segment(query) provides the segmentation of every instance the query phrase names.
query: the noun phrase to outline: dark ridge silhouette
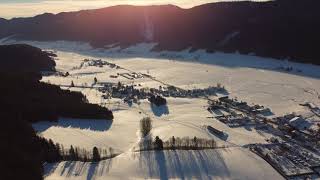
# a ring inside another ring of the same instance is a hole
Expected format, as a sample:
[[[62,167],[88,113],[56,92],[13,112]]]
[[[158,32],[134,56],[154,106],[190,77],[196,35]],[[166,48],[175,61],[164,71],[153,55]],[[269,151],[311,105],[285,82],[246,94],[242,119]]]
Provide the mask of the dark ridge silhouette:
[[[61,117],[92,119],[105,119],[112,120],[113,118],[112,112],[105,108],[92,104],[88,103],[85,96],[78,92],[72,92],[68,90],[63,90],[57,86],[39,82],[41,78],[40,71],[54,71],[55,67],[55,64],[51,57],[55,55],[54,54],[42,51],[41,49],[26,45],[10,45],[6,46],[0,46],[0,80],[2,84],[0,87],[0,98],[1,102],[0,107],[3,108],[9,105],[14,105],[24,119],[32,122],[50,120],[54,121]]]
[[[41,49],[27,45],[23,44],[16,44],[14,45],[0,45],[0,72],[12,72],[10,73],[19,72],[34,72],[34,73],[42,71],[55,71],[55,62],[52,58],[53,54],[43,51]]]
[[[4,25],[7,21],[6,19],[0,18],[0,25]]]
[[[29,18],[16,18],[9,20],[0,20],[0,37],[6,37],[15,34],[17,38],[31,40],[65,40],[89,42],[96,47],[102,47],[109,44],[117,44],[124,47],[143,42],[157,42],[158,44],[154,50],[180,50],[190,47],[194,50],[199,49],[205,49],[210,52],[216,51],[231,52],[238,51],[243,54],[254,53],[259,56],[293,60],[306,63],[320,64],[319,60],[320,56],[314,44],[320,40],[320,29],[319,12],[320,0],[278,0],[266,2],[252,2],[248,1],[236,2],[223,2],[207,4],[188,9],[183,9],[173,5],[151,6],[135,6],[123,5],[94,10],[86,10],[75,12],[60,13],[55,15],[49,13]]]
[[[38,81],[38,76],[31,76],[30,74],[22,73],[9,74],[7,73],[0,73],[0,80],[3,84],[0,88],[1,98],[0,96],[1,104],[1,108],[12,104],[16,106],[16,110],[20,113],[23,118],[31,122],[50,120],[54,121],[58,119],[58,117],[81,118],[86,119],[103,119],[112,120],[113,118],[112,112],[105,108],[92,104],[88,103],[84,95],[79,92],[72,92],[68,90],[62,90],[58,86],[46,84]]]

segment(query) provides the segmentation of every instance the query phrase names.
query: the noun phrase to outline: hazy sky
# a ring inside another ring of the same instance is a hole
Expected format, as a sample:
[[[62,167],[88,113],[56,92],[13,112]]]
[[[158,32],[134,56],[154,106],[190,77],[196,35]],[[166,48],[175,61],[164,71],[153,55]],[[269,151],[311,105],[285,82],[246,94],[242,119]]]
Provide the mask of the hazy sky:
[[[143,5],[158,4],[174,4],[184,8],[189,8],[198,5],[211,2],[222,1],[220,0],[0,0],[0,17],[8,19],[14,17],[26,17],[44,13],[44,12],[57,13],[64,11],[74,11],[84,9],[91,9],[104,7],[121,4]]]

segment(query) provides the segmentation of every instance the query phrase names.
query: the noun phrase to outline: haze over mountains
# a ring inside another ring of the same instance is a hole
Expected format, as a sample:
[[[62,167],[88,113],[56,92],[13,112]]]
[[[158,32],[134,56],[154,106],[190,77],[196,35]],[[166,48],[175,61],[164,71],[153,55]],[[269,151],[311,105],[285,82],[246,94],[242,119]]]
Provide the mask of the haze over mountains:
[[[75,11],[87,9],[94,9],[118,5],[158,5],[173,4],[183,8],[189,8],[203,4],[208,3],[224,1],[232,1],[230,0],[196,0],[198,1],[190,0],[174,0],[176,1],[168,0],[2,0],[0,6],[1,11],[0,12],[0,17],[10,19],[14,17],[29,17],[33,16],[47,12],[52,13],[58,13],[62,12]],[[257,1],[268,1],[266,0],[254,0]]]
[[[62,40],[90,42],[94,47],[102,47],[112,44],[116,44],[124,47],[143,42],[154,42],[158,43],[154,50],[182,50],[187,48],[198,49],[205,49],[209,51],[239,52],[243,54],[253,53],[257,55],[282,59],[296,60],[309,63],[320,64],[318,60],[320,56],[314,43],[320,41],[320,21],[315,17],[320,17],[318,9],[320,2],[315,0],[279,0],[268,2],[226,2],[207,4],[189,9],[183,9],[173,5],[153,6],[134,6],[126,5],[110,7],[102,9],[63,13],[55,15],[49,13],[29,18],[17,18],[10,20],[0,19],[0,38],[15,35],[16,38],[31,40],[48,41]]]

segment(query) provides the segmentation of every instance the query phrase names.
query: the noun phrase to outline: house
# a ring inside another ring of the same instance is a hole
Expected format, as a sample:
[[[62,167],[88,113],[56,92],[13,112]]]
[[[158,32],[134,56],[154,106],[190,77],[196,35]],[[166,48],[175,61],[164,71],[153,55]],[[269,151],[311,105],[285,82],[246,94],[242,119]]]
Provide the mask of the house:
[[[312,125],[313,124],[308,121],[300,117],[296,117],[292,118],[291,120],[289,120],[288,124],[292,127],[298,130],[303,130],[307,129],[312,126]]]

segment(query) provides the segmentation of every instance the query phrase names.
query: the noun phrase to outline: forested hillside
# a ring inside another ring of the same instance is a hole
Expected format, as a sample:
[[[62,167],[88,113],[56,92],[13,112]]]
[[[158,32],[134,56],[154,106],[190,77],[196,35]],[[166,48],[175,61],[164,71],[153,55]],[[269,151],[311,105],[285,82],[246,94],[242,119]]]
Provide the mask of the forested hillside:
[[[42,121],[56,121],[60,117],[80,118],[108,120],[113,120],[113,113],[106,108],[88,103],[83,94],[60,89],[60,87],[43,83],[39,81],[41,77],[40,71],[47,70],[54,71],[55,64],[50,55],[40,49],[25,45],[11,45],[9,46],[0,46],[0,80],[1,84],[0,89],[0,107],[1,111],[0,116],[1,125],[0,132],[1,134],[0,139],[3,145],[1,151],[4,156],[1,164],[4,175],[2,172],[2,178],[11,180],[18,179],[28,179],[33,180],[42,179],[42,164],[49,160],[53,159],[51,144],[45,140],[38,137],[31,126],[31,122]]]

